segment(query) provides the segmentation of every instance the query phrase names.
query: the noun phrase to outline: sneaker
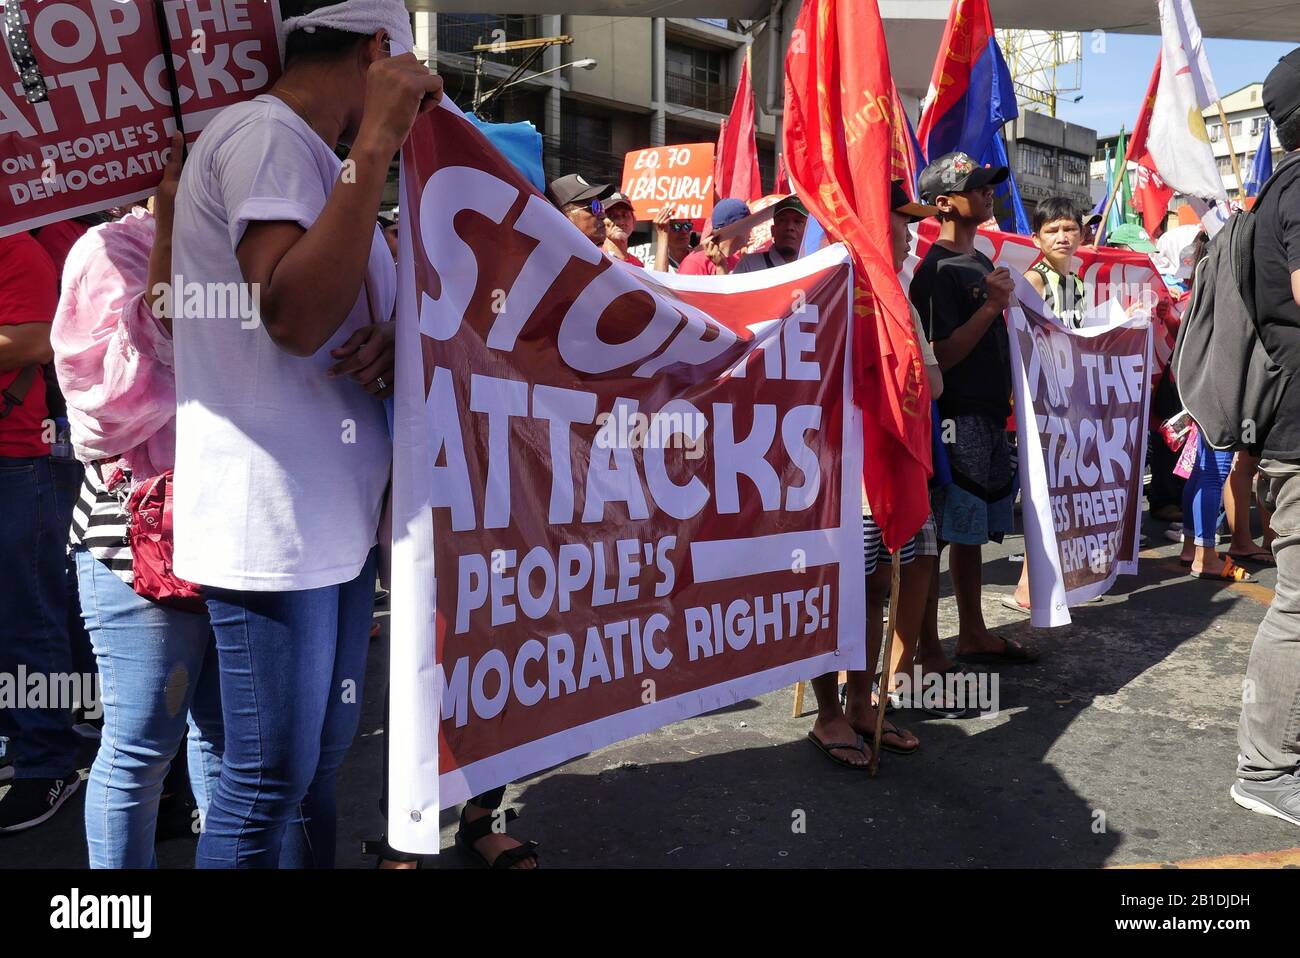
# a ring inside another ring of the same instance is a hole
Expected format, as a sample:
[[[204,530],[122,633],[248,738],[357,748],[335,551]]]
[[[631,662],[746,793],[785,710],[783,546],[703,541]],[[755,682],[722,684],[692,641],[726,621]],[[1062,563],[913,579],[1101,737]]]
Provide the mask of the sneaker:
[[[1300,826],[1300,778],[1293,774],[1286,774],[1268,781],[1254,781],[1238,779],[1230,788],[1231,798],[1241,807],[1280,819],[1294,825]]]
[[[0,834],[18,832],[41,824],[53,816],[80,786],[80,778],[75,770],[65,777],[54,779],[14,779],[6,795],[0,801]]]
[[[13,778],[14,772],[12,761],[12,755],[9,746],[9,739],[0,735],[0,782],[4,782]]]

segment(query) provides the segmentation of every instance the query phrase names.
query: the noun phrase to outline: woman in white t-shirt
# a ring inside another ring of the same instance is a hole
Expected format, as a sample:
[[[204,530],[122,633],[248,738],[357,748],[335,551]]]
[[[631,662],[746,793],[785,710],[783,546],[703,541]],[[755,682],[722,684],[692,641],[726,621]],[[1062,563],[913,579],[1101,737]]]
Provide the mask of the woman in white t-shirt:
[[[286,67],[270,92],[224,110],[209,122],[186,163],[177,200],[173,244],[177,433],[174,536],[176,574],[203,585],[217,643],[226,750],[197,851],[198,867],[328,867],[334,863],[335,777],[358,724],[375,578],[375,543],[392,456],[382,399],[391,392],[393,377],[392,313],[396,282],[393,261],[375,221],[389,166],[418,114],[435,106],[443,85],[412,54],[390,55],[389,44],[408,51],[414,43],[402,0],[351,0],[285,19]],[[338,144],[350,144],[346,165],[333,153]]]

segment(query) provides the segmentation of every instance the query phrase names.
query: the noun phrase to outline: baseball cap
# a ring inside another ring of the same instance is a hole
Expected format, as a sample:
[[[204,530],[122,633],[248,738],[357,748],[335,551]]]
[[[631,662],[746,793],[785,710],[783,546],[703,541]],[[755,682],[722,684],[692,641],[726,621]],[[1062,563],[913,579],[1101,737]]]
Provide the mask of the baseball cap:
[[[712,230],[718,230],[742,219],[750,215],[750,211],[746,203],[740,199],[729,198],[719,201],[714,207],[710,221]]]
[[[800,199],[796,194],[792,194],[773,204],[773,216],[785,210],[791,210],[806,218],[809,216],[808,211]]]
[[[1135,224],[1123,224],[1110,232],[1106,237],[1106,244],[1112,246],[1125,246],[1132,250],[1149,254],[1158,252],[1157,248],[1143,228]]]
[[[1278,60],[1278,64],[1270,71],[1263,84],[1262,97],[1263,105],[1275,125],[1280,125],[1300,110],[1300,47]]]
[[[631,200],[623,193],[617,190],[609,194],[607,198],[603,199],[603,203],[605,210],[609,210],[613,207],[620,204],[625,205],[634,211],[635,208]]]
[[[958,151],[945,154],[935,159],[921,172],[919,186],[920,199],[930,204],[938,195],[947,195],[981,188],[988,185],[1004,182],[1010,174],[1007,167],[980,166],[969,154]]]
[[[904,188],[901,180],[892,180],[891,185],[891,211],[900,213],[909,217],[912,222],[916,222],[938,213],[939,208],[911,200]]]
[[[568,204],[596,199],[603,200],[614,192],[614,186],[607,184],[591,184],[579,174],[569,174],[551,182],[547,190],[548,196],[557,207],[562,207]]]

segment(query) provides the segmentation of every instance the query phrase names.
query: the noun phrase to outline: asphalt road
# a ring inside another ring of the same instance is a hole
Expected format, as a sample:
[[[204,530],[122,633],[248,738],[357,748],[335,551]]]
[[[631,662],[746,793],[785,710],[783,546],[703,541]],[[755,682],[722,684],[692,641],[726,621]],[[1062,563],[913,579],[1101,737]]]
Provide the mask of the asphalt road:
[[[1039,663],[999,671],[999,715],[942,721],[910,710],[892,716],[923,742],[914,756],[884,755],[877,778],[833,766],[805,740],[813,716],[791,717],[792,690],[787,688],[599,750],[511,786],[506,799],[523,813],[511,832],[540,842],[545,867],[808,867],[1104,867],[1289,850],[1300,846],[1300,829],[1238,809],[1227,796],[1235,764],[1235,733],[1244,669],[1255,630],[1271,596],[1273,572],[1265,569],[1256,585],[1227,585],[1191,579],[1181,569],[1161,523],[1149,522],[1140,576],[1122,578],[1104,602],[1075,610],[1073,626],[1039,631],[997,601],[1014,586],[1020,567],[1005,556],[1022,548],[1018,536],[985,551],[985,617],[992,627],[1042,649]],[[339,866],[370,867],[359,842],[378,836],[387,616],[378,612],[386,633],[372,643],[364,719],[339,782]],[[0,868],[85,867],[80,793],[50,823],[0,841]],[[181,815],[176,836],[158,841],[161,867],[191,867],[195,844]],[[445,854],[427,860],[427,867],[464,867],[451,845],[456,813],[443,813]],[[955,607],[945,572],[940,634],[956,633]],[[1287,853],[1268,863],[1294,861]]]

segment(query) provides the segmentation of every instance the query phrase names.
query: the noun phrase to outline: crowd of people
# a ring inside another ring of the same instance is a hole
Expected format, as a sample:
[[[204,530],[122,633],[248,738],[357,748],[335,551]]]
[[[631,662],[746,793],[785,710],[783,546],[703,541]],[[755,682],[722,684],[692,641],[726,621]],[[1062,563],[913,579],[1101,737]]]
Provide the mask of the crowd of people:
[[[311,0],[287,39],[284,73],[269,92],[221,111],[187,152],[177,135],[161,185],[149,204],[0,239],[0,493],[6,505],[0,547],[8,572],[0,598],[0,668],[52,675],[97,670],[104,718],[85,793],[85,829],[91,867],[151,867],[157,818],[182,747],[201,826],[195,860],[200,867],[330,867],[335,861],[335,780],[358,726],[377,580],[384,578],[377,544],[390,468],[389,407],[394,380],[395,220],[379,208],[390,164],[418,115],[437,104],[442,82],[411,55],[391,56],[390,41],[412,46],[405,8],[398,0],[375,0],[351,30],[312,20]],[[836,765],[867,769],[873,720],[881,703],[956,718],[969,704],[952,698],[925,702],[905,683],[881,690],[876,667],[888,637],[891,673],[949,674],[973,663],[1008,668],[1037,662],[1038,651],[990,630],[983,615],[982,546],[1013,533],[1017,482],[1010,422],[1012,371],[1005,315],[1015,280],[975,245],[1006,172],[950,152],[921,171],[916,201],[898,180],[890,185],[894,268],[904,269],[916,221],[936,219],[939,234],[916,267],[909,290],[915,332],[943,432],[929,517],[901,553],[894,635],[884,636],[892,558],[863,494],[868,669],[813,679],[818,712],[807,738]],[[1300,444],[1276,437],[1255,455],[1222,453],[1197,438],[1166,372],[1153,402],[1151,515],[1167,522],[1192,576],[1237,582],[1251,577],[1243,565],[1279,562],[1278,596],[1260,631],[1248,672],[1261,691],[1243,710],[1237,801],[1300,824],[1300,780],[1296,780],[1300,655],[1294,609],[1300,578],[1291,513],[1300,501]],[[551,181],[546,195],[597,248],[633,267],[695,275],[746,273],[792,263],[803,251],[809,212],[795,195],[774,204],[770,248],[750,252],[751,209],[739,198],[717,201],[704,236],[666,212],[653,221],[654,254],[647,263],[628,250],[637,226],[633,203],[613,187],[570,174]],[[66,708],[5,709],[9,790],[0,801],[0,834],[49,821],[77,790],[81,736]],[[1300,316],[1300,162],[1256,215],[1256,289],[1284,352]],[[1039,201],[1031,228],[1042,258],[1024,275],[1062,324],[1083,324],[1089,292],[1071,263],[1096,224],[1064,196]],[[538,847],[507,834],[501,787],[472,799],[462,809],[456,844],[490,868],[536,868]],[[1300,57],[1293,53],[1270,76],[1264,95],[1286,151],[1300,152]],[[256,289],[255,317],[188,315],[183,282]],[[946,547],[959,622],[952,659],[939,637],[940,558]],[[888,721],[881,747],[902,755],[922,748],[917,735]],[[1251,490],[1261,480],[1262,546],[1251,537]],[[374,851],[391,868],[418,864],[379,841]],[[1029,610],[1028,568],[1007,607]],[[141,524],[171,526],[171,554]],[[353,175],[341,181],[337,145],[346,143]],[[1184,484],[1175,475],[1177,453],[1194,463]],[[1216,549],[1220,526],[1232,536],[1225,554]],[[1150,238],[1117,236],[1135,249]],[[1300,414],[1276,436],[1300,430]]]

